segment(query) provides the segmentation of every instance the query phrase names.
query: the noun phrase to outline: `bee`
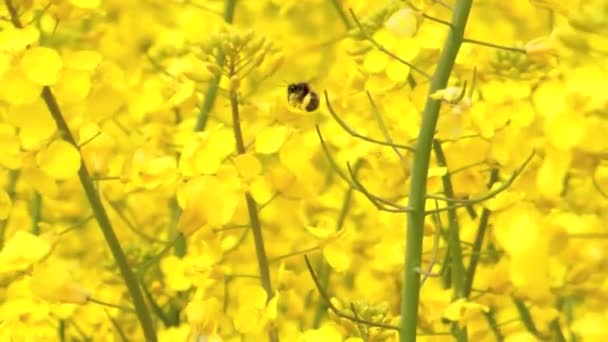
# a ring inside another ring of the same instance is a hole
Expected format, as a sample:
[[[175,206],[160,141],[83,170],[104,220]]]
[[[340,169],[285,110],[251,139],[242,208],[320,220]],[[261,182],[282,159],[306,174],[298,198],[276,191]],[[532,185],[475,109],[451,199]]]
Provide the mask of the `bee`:
[[[317,93],[311,89],[309,84],[305,82],[295,83],[289,84],[287,89],[288,101],[295,106],[301,108],[303,107],[306,111],[311,112],[316,110],[319,106],[320,101]]]

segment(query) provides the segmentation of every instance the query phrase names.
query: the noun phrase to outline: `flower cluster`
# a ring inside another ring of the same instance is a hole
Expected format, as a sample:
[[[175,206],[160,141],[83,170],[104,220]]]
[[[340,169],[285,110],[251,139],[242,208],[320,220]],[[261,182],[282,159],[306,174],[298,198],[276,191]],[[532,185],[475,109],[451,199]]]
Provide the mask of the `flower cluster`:
[[[0,6],[0,180],[0,341],[92,340],[207,341],[431,341],[449,339],[483,341],[606,340],[606,269],[608,194],[608,124],[607,1],[385,0],[216,1],[6,0]],[[306,84],[305,93],[317,95],[320,105],[314,112],[295,108],[287,93],[289,84]]]

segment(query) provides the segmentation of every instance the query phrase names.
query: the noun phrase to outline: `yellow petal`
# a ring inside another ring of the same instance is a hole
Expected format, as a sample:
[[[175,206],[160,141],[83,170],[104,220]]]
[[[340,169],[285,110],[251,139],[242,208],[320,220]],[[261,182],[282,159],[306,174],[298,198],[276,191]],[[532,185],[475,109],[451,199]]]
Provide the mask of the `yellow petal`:
[[[96,69],[102,60],[102,56],[99,52],[92,50],[80,50],[82,51],[69,52],[64,55],[64,61],[65,67],[73,70],[86,71],[90,72]]]
[[[400,38],[406,38],[414,36],[417,30],[417,17],[416,12],[410,8],[406,7],[394,13],[384,24],[386,29],[396,36]]]
[[[536,185],[540,194],[548,198],[560,196],[564,186],[564,179],[566,176],[569,169],[571,156],[568,152],[563,154],[555,155],[547,155],[537,173]]]
[[[37,296],[45,300],[52,302],[68,303],[73,304],[85,304],[88,300],[90,296],[90,292],[72,279],[71,272],[66,262],[54,261],[52,262],[46,262],[42,265],[36,265],[32,274],[31,285],[32,292]]]
[[[288,132],[287,128],[283,126],[269,126],[271,127],[266,127],[257,135],[255,144],[256,152],[262,154],[272,154],[277,152],[283,145],[287,136]]]
[[[385,69],[389,61],[389,57],[385,54],[377,50],[372,50],[366,55],[363,63],[363,67],[368,71],[372,73],[379,73]]]
[[[70,178],[76,175],[81,165],[81,156],[78,150],[72,145],[62,140],[55,140],[46,148],[40,151],[36,156],[36,160],[40,168],[50,176],[56,179],[62,180]]]
[[[70,70],[65,70],[57,82],[53,87],[54,92],[57,99],[60,99],[61,103],[71,104],[80,102],[86,99],[90,92],[91,88],[91,81],[89,73],[84,71]]]
[[[347,270],[351,267],[352,259],[349,253],[339,241],[328,244],[323,250],[323,255],[329,264],[335,271],[339,272],[343,272]]]
[[[69,0],[70,3],[75,6],[78,7],[86,9],[91,9],[99,6],[101,2],[101,0]]]
[[[37,191],[42,194],[49,197],[53,198],[57,197],[59,189],[57,184],[55,180],[46,173],[38,168],[27,168],[22,170],[21,176],[25,182],[31,186]]]
[[[50,252],[51,248],[48,242],[37,236],[25,231],[19,230],[6,242],[4,247],[0,252],[0,274],[7,272],[18,271],[23,270],[29,267],[34,263],[42,259]]]
[[[318,329],[312,329],[305,331],[302,335],[300,340],[304,342],[342,342],[342,336],[339,329],[333,324],[327,324]]]
[[[168,256],[161,261],[160,266],[161,270],[164,275],[165,283],[166,287],[171,291],[186,291],[193,285],[189,278],[185,274],[185,268],[183,260],[176,256],[172,255]]]
[[[63,62],[58,52],[53,49],[45,47],[35,47],[28,49],[22,58],[20,65],[25,75],[32,81],[40,85],[50,85],[56,82],[63,67]]]
[[[193,335],[197,336],[202,335],[210,335],[215,333],[219,324],[219,319],[221,316],[221,306],[219,301],[213,297],[205,299],[196,299],[187,304],[185,311],[187,319],[191,326]]]
[[[12,25],[3,28],[0,32],[0,50],[5,51],[17,51],[25,49],[29,45],[38,41],[40,33],[35,25],[29,25],[23,29],[13,28]]]
[[[262,169],[262,166],[259,160],[254,155],[246,153],[236,156],[233,160],[238,171],[240,176],[245,180],[250,180],[260,174]]]
[[[259,204],[263,204],[268,202],[272,198],[273,194],[273,190],[271,186],[265,177],[259,176],[252,181],[249,187],[249,191],[253,197],[255,201]]]
[[[0,79],[0,84],[11,84],[8,86],[0,87],[0,98],[9,104],[17,106],[27,105],[31,104],[40,99],[41,86],[31,80],[19,69],[12,69],[4,74]]]
[[[7,114],[8,121],[20,129],[19,136],[22,148],[26,150],[35,150],[40,149],[41,145],[46,144],[56,131],[56,125],[54,121],[42,101],[38,101],[30,105],[10,107]]]

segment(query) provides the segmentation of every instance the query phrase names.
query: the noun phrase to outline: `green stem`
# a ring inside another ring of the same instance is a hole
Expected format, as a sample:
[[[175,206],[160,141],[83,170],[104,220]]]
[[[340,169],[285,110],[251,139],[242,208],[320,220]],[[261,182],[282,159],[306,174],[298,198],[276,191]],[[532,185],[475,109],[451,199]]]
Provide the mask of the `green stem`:
[[[260,275],[261,283],[267,294],[268,302],[274,295],[271,282],[268,259],[265,249],[263,236],[258,212],[257,205],[252,196],[249,192],[245,192],[245,197],[250,223],[255,245],[256,254]],[[238,154],[246,154],[246,149],[242,134],[240,118],[238,106],[238,100],[236,90],[230,90],[230,102],[232,115],[233,129]],[[270,341],[274,342],[278,341],[278,334],[276,329],[269,330],[269,337]]]
[[[538,337],[539,336],[539,332],[536,327],[531,314],[529,310],[521,299],[513,298],[513,301],[519,314],[520,319],[528,331]]]
[[[340,231],[342,228],[351,205],[351,201],[354,189],[353,187],[348,187],[348,188],[344,195],[340,212],[336,224],[336,231]],[[319,328],[321,321],[327,312],[328,306],[324,300],[320,300],[317,305],[312,325],[313,329]],[[327,263],[321,258],[319,274],[319,280],[321,285],[324,289],[328,288],[330,273],[331,275],[331,269]],[[361,161],[359,159],[354,166],[353,171],[355,178],[361,165]]]
[[[453,290],[453,298],[458,299],[464,297],[465,273],[460,242],[458,216],[457,218],[456,208],[452,208],[447,211],[448,215],[448,233],[449,255],[451,262],[451,283]],[[433,142],[433,149],[439,166],[447,167],[447,162],[440,141],[435,139]],[[454,198],[454,194],[453,187],[449,173],[442,177],[442,185],[445,196],[449,198]],[[467,333],[466,328],[461,328],[457,322],[452,325],[452,330],[458,341],[467,341]]]
[[[32,218],[32,225],[31,230],[33,235],[40,235],[40,218],[42,214],[42,197],[38,191],[34,191],[34,198],[32,198],[32,202],[30,204],[30,215]]]
[[[464,286],[465,274],[462,256],[462,251],[460,246],[459,227],[458,219],[456,209],[454,208],[448,210],[448,237],[450,254],[452,269],[452,284],[454,291],[454,299],[462,298],[464,295]],[[447,167],[447,162],[441,144],[438,140],[434,140],[433,147],[437,161],[439,166]],[[442,176],[443,191],[446,197],[454,198],[453,186],[449,174]]]
[[[441,102],[428,96],[423,114],[422,125],[419,132],[418,141],[414,155],[409,202],[411,210],[408,214],[408,226],[406,230],[406,251],[401,305],[400,342],[416,342],[420,288],[420,273],[416,271],[421,267],[423,232],[425,217],[426,184],[430,157]],[[473,0],[459,0],[454,7],[452,22],[437,68],[432,79],[428,95],[446,87],[451,72],[462,41],[465,27]]]
[[[494,311],[493,309],[488,312],[484,314],[490,328],[490,330],[493,334],[495,338],[496,341],[500,342],[504,341],[504,337],[496,320]]]
[[[468,298],[470,294],[474,280],[476,270],[481,254],[481,250],[485,236],[491,211],[485,207],[482,211],[480,218],[476,236],[472,247],[471,256],[467,270],[464,291],[464,296]],[[492,188],[493,184],[498,181],[498,169],[493,169],[491,172],[488,188]]]
[[[66,340],[65,328],[66,328],[65,320],[61,319],[58,323],[59,323],[58,328],[59,341],[61,342],[65,342]]]
[[[7,186],[6,191],[12,202],[15,198],[15,191],[17,183],[19,176],[19,171],[15,170],[11,170],[9,173],[9,177]],[[0,251],[4,246],[4,241],[6,230],[7,225],[9,221],[10,217],[8,217],[4,220],[0,221]]]
[[[207,124],[210,113],[214,105],[217,95],[221,78],[221,73],[212,79],[209,85],[199,112],[195,128],[195,131],[203,131]],[[226,0],[224,14],[224,21],[227,23],[232,23],[234,19],[235,9],[237,0]],[[223,66],[225,57],[223,52],[219,52],[216,60],[216,64],[221,67]]]
[[[101,229],[107,244],[119,269],[124,282],[127,287],[146,341],[157,341],[154,325],[135,276],[128,263],[127,259],[115,233],[101,199],[96,189],[86,165],[83,161],[78,172],[78,175],[96,219]],[[45,86],[42,91],[42,97],[55,121],[59,130],[67,141],[76,148],[78,146],[66,122],[54,96],[49,87]]]
[[[337,0],[330,0],[330,1],[344,25],[347,29],[351,29],[353,27],[352,26],[346,14],[339,1]]]

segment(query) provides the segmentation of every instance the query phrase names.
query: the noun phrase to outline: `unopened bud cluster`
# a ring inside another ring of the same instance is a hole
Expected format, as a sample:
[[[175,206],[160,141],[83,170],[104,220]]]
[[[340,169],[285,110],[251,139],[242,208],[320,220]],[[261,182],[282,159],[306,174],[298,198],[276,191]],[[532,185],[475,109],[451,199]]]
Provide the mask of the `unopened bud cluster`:
[[[490,66],[494,74],[501,77],[516,79],[527,80],[542,78],[552,68],[551,64],[534,58],[529,54],[516,51],[502,50],[498,49],[495,53],[493,57],[490,61]],[[526,48],[522,45],[521,47],[523,51]]]
[[[403,2],[397,1],[391,1],[381,7],[367,16],[359,19],[360,27],[355,27],[350,33],[351,37],[355,39],[362,40],[366,39],[368,36],[372,35],[381,28],[394,13],[404,7]]]
[[[252,30],[242,32],[226,25],[221,31],[210,36],[207,41],[201,48],[203,55],[207,62],[208,69],[212,74],[225,76],[229,79],[230,89],[237,89],[242,79],[256,69],[261,67],[265,62],[273,64],[277,59],[278,49],[267,38],[256,36]],[[216,63],[218,59],[223,59],[223,65],[221,66]]]

